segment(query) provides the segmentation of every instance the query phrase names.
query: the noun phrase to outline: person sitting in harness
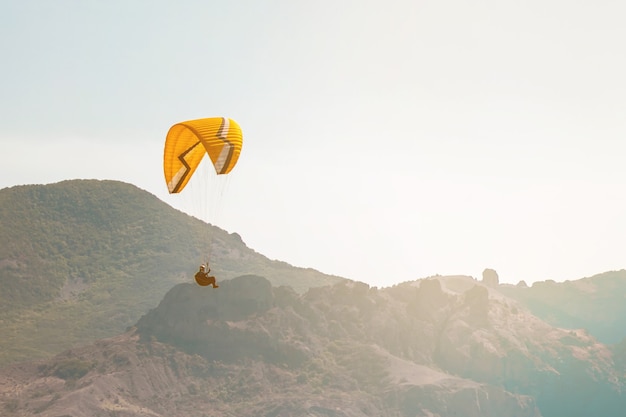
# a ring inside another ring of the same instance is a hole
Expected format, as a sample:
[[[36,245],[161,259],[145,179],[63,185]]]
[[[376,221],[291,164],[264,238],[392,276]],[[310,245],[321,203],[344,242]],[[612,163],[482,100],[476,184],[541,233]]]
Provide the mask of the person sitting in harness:
[[[216,284],[215,277],[209,275],[210,271],[209,267],[203,264],[199,266],[199,271],[195,275],[195,279],[199,286],[205,286],[212,285],[213,288],[217,288],[220,286]]]

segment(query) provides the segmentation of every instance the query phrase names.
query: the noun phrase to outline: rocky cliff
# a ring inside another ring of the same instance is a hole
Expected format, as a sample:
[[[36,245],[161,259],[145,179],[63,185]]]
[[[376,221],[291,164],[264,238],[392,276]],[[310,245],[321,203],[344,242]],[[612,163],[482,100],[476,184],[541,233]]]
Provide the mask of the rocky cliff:
[[[298,293],[286,287],[273,287],[265,278],[249,275],[222,282],[219,289],[201,288],[188,283],[175,286],[160,303],[125,334],[58,355],[51,360],[10,366],[0,371],[0,408],[5,416],[232,416],[521,416],[621,416],[626,404],[624,396],[624,346],[606,347],[584,331],[556,328],[537,318],[517,302],[469,277],[436,277],[381,290],[351,281]]]

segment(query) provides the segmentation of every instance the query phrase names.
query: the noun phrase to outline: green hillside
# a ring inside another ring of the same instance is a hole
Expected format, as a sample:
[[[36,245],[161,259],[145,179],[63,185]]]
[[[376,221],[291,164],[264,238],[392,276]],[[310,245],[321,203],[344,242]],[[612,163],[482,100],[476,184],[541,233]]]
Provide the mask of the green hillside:
[[[614,344],[626,338],[626,270],[606,272],[582,279],[558,283],[554,281],[535,282],[532,287],[520,286],[501,286],[500,291],[522,303],[535,314],[555,326],[572,329],[583,328],[587,330],[603,343]]]
[[[275,285],[289,285],[300,293],[311,287],[338,282],[341,278],[271,260],[247,247],[237,233],[230,234],[174,209],[151,194],[132,185],[115,181],[73,180],[47,185],[17,186],[0,190],[0,335],[0,365],[16,361],[47,356],[77,344],[117,334],[136,322],[141,315],[157,305],[167,291],[177,283],[191,281],[208,233],[212,233],[212,271],[222,280],[250,273],[264,276]]]

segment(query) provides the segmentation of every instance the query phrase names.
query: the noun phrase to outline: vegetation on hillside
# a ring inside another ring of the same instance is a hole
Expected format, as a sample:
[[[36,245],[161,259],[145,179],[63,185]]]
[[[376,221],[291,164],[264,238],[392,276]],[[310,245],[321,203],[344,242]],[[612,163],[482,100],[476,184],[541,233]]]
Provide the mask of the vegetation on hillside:
[[[504,294],[521,302],[535,314],[553,325],[566,328],[584,328],[601,341],[605,343],[613,344],[619,342],[626,337],[626,333],[617,331],[615,329],[626,329],[626,270],[607,272],[583,279],[558,283],[554,281],[535,282],[531,287],[521,286],[502,286],[498,289]]]
[[[231,234],[174,209],[151,194],[132,185],[116,181],[74,180],[47,185],[17,186],[0,190],[0,331],[4,336],[0,341],[0,365],[30,358],[47,356],[74,345],[117,334],[134,324],[143,313],[156,306],[166,292],[175,284],[191,280],[204,251],[207,232],[213,234],[212,269],[221,281],[256,270],[278,285],[290,285],[300,292],[311,286],[337,282],[340,278],[270,260],[247,247],[238,234]]]
[[[274,287],[263,277],[247,274],[224,282],[219,291],[199,292],[194,284],[185,283],[174,286],[159,304],[122,335],[68,351],[44,361],[9,366],[0,372],[0,407],[9,417],[26,416],[55,417],[66,414],[78,417],[105,415],[186,417],[191,416],[290,416],[363,417],[372,415],[394,417],[437,415],[543,417],[621,416],[626,405],[624,345],[611,348],[598,342],[585,331],[552,327],[494,288],[467,277],[434,277],[379,290],[362,283],[347,281],[298,294],[288,287]]]

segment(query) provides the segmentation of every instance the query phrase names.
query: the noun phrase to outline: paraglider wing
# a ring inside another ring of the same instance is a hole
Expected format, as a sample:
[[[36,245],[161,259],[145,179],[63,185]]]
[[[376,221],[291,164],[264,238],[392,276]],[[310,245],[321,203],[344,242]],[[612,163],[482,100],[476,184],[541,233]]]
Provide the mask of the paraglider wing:
[[[170,129],[167,135],[165,144],[163,165],[166,183],[170,193],[178,193],[183,190],[201,162],[204,156],[208,154],[218,175],[229,173],[236,164],[242,147],[243,138],[240,126],[232,119],[220,117],[187,121],[175,124]]]

